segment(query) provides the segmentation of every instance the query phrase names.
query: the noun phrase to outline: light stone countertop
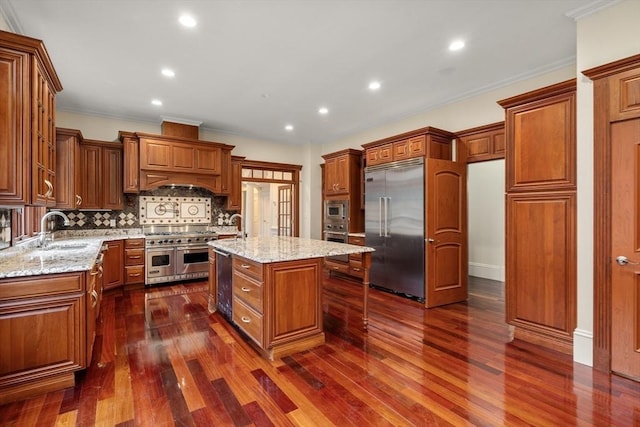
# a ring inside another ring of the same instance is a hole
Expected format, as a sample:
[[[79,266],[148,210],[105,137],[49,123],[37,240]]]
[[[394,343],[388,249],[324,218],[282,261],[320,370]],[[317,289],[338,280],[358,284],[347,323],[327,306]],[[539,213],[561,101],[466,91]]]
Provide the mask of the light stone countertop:
[[[51,274],[83,271],[87,271],[91,269],[100,251],[102,244],[106,241],[139,238],[145,238],[138,229],[123,233],[112,232],[104,233],[110,230],[89,230],[85,232],[79,231],[56,232],[54,241],[48,243],[48,247],[44,249],[37,247],[37,239],[33,239],[28,242],[0,251],[0,278],[13,278]]]
[[[340,255],[344,255],[375,251],[370,247],[331,242],[320,240],[292,237],[274,236],[272,237],[260,237],[241,239],[226,239],[207,242],[209,245],[222,251],[243,257],[261,263],[269,263]]]

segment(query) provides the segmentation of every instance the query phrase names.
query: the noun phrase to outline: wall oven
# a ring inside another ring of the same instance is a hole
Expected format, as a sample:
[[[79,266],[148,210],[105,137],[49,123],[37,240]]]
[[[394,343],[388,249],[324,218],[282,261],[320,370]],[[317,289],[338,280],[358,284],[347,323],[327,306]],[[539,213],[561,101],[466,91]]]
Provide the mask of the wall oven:
[[[155,248],[146,248],[146,261],[145,265],[146,271],[146,277],[145,284],[150,284],[170,281],[174,281],[175,269],[175,250],[171,247],[166,247],[162,248],[159,247]]]

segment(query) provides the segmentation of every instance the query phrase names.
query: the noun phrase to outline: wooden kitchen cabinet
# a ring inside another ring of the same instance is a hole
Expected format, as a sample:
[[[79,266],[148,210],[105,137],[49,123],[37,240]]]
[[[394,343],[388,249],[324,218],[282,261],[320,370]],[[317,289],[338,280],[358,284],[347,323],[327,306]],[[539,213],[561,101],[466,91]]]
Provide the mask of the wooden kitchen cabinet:
[[[0,31],[0,73],[3,77],[0,81],[0,91],[3,95],[0,101],[0,149],[0,157],[6,166],[0,169],[0,205],[21,205],[56,206],[56,160],[55,103],[55,95],[63,89],[42,41],[13,33]]]
[[[114,240],[112,241],[108,241],[103,244],[107,248],[104,253],[103,268],[103,288],[106,290],[115,288],[124,285],[124,267],[123,263],[124,257],[124,245],[123,240]]]
[[[123,191],[125,194],[130,193],[139,193],[140,189],[140,185],[139,178],[140,174],[139,161],[139,141],[136,135],[130,132],[119,131],[118,139],[123,143]]]
[[[87,317],[87,300],[93,297],[86,294],[89,271],[20,278],[0,279],[0,342],[4,343],[0,348],[0,404],[31,397],[35,395],[74,386],[75,381],[74,372],[87,366],[91,359],[87,353],[92,346],[95,327],[95,317]],[[94,297],[92,304],[94,310],[97,306],[97,301]]]
[[[242,208],[242,163],[245,157],[235,156],[231,156],[231,171],[229,175],[230,184],[229,187],[229,193],[227,197],[227,209],[240,211]]]
[[[118,143],[89,140],[84,140],[80,145],[80,168],[81,174],[80,179],[81,185],[79,209],[103,209],[120,210],[124,207],[123,186],[123,176],[122,145]]]
[[[450,132],[432,127],[426,127],[362,145],[365,150],[366,167],[413,158],[422,157],[445,160],[453,160],[452,142],[457,136]]]
[[[56,189],[56,208],[61,209],[75,210],[80,208],[82,200],[80,194],[82,173],[80,163],[80,143],[83,139],[80,130],[61,128],[56,128],[56,176],[57,180]]]
[[[299,351],[324,344],[324,335],[322,331],[321,282],[322,258],[309,259],[262,264],[233,255],[233,321],[252,341],[263,355],[271,360]]]
[[[505,157],[505,148],[506,144],[505,133],[505,126],[504,122],[498,122],[487,125],[464,130],[456,133],[458,139],[465,147],[467,163],[501,159]]]
[[[576,129],[575,113],[576,79],[568,81],[500,101],[500,105],[505,108],[506,154],[506,262],[505,303],[506,321],[514,326],[514,337],[571,354],[573,351],[573,333],[576,326],[576,256],[577,252],[576,205]]]
[[[146,170],[159,170],[165,172],[192,173],[214,175],[220,175],[222,167],[222,148],[216,144],[199,143],[178,141],[167,137],[156,138],[148,136],[140,137],[140,168]]]
[[[137,284],[142,284],[145,280],[145,239],[141,238],[139,239],[128,239],[124,240],[124,285]]]
[[[329,196],[345,194],[347,195],[354,194],[359,194],[359,187],[361,171],[360,167],[361,163],[360,161],[362,154],[361,150],[348,149],[333,153],[321,156],[325,159],[324,196]]]

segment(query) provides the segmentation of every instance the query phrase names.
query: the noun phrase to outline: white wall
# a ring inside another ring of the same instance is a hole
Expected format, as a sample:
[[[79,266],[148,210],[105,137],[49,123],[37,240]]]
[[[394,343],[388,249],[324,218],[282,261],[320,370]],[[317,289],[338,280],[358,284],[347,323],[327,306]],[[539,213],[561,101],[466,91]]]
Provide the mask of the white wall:
[[[577,93],[577,132],[578,148],[577,152],[578,212],[577,224],[578,232],[578,252],[577,327],[574,333],[574,360],[592,367],[593,343],[593,181],[593,86],[591,81],[579,72],[640,53],[640,36],[638,30],[640,19],[640,0],[625,0],[613,6],[577,20],[577,70],[579,75]]]

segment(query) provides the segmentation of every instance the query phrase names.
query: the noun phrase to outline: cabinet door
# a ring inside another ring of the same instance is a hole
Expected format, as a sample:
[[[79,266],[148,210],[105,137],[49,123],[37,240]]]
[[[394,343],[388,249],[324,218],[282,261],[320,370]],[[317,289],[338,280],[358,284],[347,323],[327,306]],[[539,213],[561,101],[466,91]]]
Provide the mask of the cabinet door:
[[[122,150],[119,148],[112,148],[102,147],[102,156],[103,174],[102,181],[103,209],[123,210],[123,181]]]
[[[242,197],[242,161],[234,160],[232,159],[231,165],[230,184],[230,192],[227,201],[227,209],[232,210],[241,210],[242,206],[241,195]]]
[[[56,200],[57,198],[56,208],[63,209],[78,209],[81,201],[79,193],[79,187],[75,187],[81,180],[76,178],[76,174],[80,173],[80,166],[79,141],[81,136],[80,132],[75,130],[58,128],[56,131]]]
[[[325,194],[329,195],[334,193],[336,189],[337,173],[337,159],[335,158],[325,160],[325,165],[324,170],[325,174],[324,181],[325,186],[324,188]]]
[[[50,89],[41,66],[37,64],[35,78],[33,82],[32,106],[33,116],[31,142],[32,140],[32,205],[55,206],[56,201],[55,196],[55,173],[56,159],[55,122],[54,118],[55,110],[55,97]]]
[[[139,142],[137,138],[129,137],[125,137],[123,140],[123,180],[124,178],[123,189],[123,193],[137,193],[140,191],[139,178]]]
[[[101,178],[103,174],[101,158],[101,147],[87,144],[81,144],[80,148],[81,180],[81,188],[80,195],[82,200],[79,208],[86,209],[102,209],[102,197]]]
[[[0,347],[0,381],[5,386],[17,385],[21,382],[40,379],[44,376],[66,373],[83,367],[85,360],[85,326],[84,305],[85,297],[83,293],[74,293],[54,297],[20,300],[16,302],[0,302],[0,342],[6,343]]]
[[[29,92],[28,82],[29,78],[28,55],[4,49],[0,49],[0,103],[0,157],[3,165],[0,169],[0,203],[24,205],[30,203],[30,157],[29,132],[28,122],[30,106],[25,98]]]
[[[113,241],[105,242],[108,248],[105,254],[103,264],[104,271],[103,274],[103,286],[105,290],[114,288],[120,286],[124,283],[124,274],[123,259],[124,253],[123,249],[124,245],[122,240],[117,240]]]

